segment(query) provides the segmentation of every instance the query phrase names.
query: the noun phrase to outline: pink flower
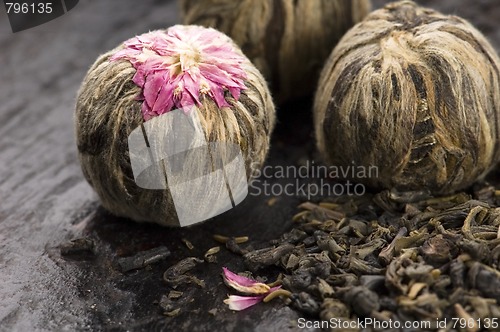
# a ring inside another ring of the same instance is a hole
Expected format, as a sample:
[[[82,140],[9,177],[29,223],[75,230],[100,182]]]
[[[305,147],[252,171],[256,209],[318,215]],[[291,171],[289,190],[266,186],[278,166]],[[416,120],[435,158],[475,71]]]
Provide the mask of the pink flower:
[[[193,106],[201,104],[200,95],[206,95],[215,101],[218,107],[230,106],[225,97],[225,91],[229,92],[235,100],[239,99],[241,90],[246,89],[244,82],[247,76],[242,67],[243,62],[248,61],[233,45],[229,37],[213,29],[196,26],[188,26],[176,25],[165,31],[155,31],[132,38],[124,43],[124,48],[113,55],[109,61],[128,60],[134,67],[136,71],[132,81],[143,90],[138,99],[143,101],[142,108],[143,117],[146,121],[154,117],[170,111],[175,108],[189,109]]]
[[[281,286],[272,287],[272,288],[267,285],[245,277],[237,275],[223,266],[223,277],[226,284],[234,289],[243,293],[256,294],[260,294],[257,296],[247,296],[231,295],[223,302],[229,305],[229,309],[237,311],[240,311],[252,306],[263,301],[268,295],[281,288]]]

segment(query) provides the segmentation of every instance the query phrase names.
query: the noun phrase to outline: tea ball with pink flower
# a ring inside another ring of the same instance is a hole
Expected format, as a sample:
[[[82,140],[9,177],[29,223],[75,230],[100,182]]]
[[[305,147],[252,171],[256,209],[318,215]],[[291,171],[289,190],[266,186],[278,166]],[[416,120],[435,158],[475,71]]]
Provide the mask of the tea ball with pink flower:
[[[230,38],[214,29],[197,26],[177,25],[167,29],[149,32],[127,40],[116,48],[100,56],[88,71],[78,92],[75,115],[78,152],[84,176],[99,196],[103,206],[113,214],[139,221],[155,222],[164,225],[174,226],[179,224],[170,189],[146,189],[138,185],[134,175],[129,146],[130,137],[134,130],[143,130],[148,123],[155,123],[157,132],[170,137],[174,145],[186,138],[180,127],[166,121],[157,121],[177,112],[183,112],[198,119],[203,137],[207,144],[214,142],[224,142],[239,147],[244,164],[245,178],[251,179],[252,168],[262,165],[268,152],[270,136],[275,122],[275,108],[267,84],[261,74]],[[191,160],[178,163],[177,167],[193,167],[206,161]],[[215,188],[197,188],[208,192]]]

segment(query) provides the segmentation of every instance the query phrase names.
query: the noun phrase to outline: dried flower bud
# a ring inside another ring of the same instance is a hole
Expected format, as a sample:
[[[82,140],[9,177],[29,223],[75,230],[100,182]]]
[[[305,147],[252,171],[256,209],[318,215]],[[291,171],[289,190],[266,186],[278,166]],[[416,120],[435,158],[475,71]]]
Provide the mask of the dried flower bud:
[[[232,37],[262,73],[270,83],[274,95],[279,102],[311,94],[316,84],[322,66],[334,46],[348,29],[361,20],[370,10],[370,0],[220,0],[180,0],[184,24],[198,24],[216,28]]]
[[[203,167],[209,171],[220,168],[220,159],[215,161],[213,150],[207,149],[210,156],[187,153],[201,146],[205,147],[214,142],[240,148],[244,179],[252,176],[252,168],[263,163],[269,148],[269,139],[275,120],[275,109],[265,80],[257,69],[229,37],[218,31],[198,26],[184,26],[178,25],[165,30],[154,31],[131,39],[114,49],[99,57],[89,70],[78,93],[76,108],[76,134],[80,161],[84,175],[99,196],[104,207],[114,214],[138,221],[146,221],[173,226],[179,224],[170,187],[166,185],[160,188],[139,187],[135,180],[129,152],[129,141],[131,133],[137,129],[143,130],[152,119],[178,109],[197,116],[199,123],[191,126],[200,139],[198,145],[191,144],[192,137],[179,132],[179,125],[155,121],[155,130],[177,144],[194,148],[177,151],[185,153],[171,164],[172,172],[197,171]],[[158,174],[151,181],[164,183],[166,177],[164,158],[168,157],[161,148],[156,161],[151,154],[143,158],[159,169]],[[190,192],[198,190],[208,197],[218,197],[228,184],[224,181],[219,187],[189,188]],[[202,206],[200,200],[186,198],[188,208],[201,210],[212,202],[207,202]],[[150,139],[144,145],[153,150]],[[163,163],[163,171],[156,166]],[[158,141],[164,141],[162,135]]]
[[[455,16],[447,16],[433,10],[420,7],[409,0],[390,4],[372,13],[347,33],[334,50],[323,69],[315,100],[315,128],[318,147],[328,162],[340,166],[378,166],[378,178],[357,179],[375,187],[418,190],[427,188],[434,193],[449,193],[466,187],[485,175],[500,158],[499,136],[500,126],[500,61],[495,51],[482,34],[465,20]]]

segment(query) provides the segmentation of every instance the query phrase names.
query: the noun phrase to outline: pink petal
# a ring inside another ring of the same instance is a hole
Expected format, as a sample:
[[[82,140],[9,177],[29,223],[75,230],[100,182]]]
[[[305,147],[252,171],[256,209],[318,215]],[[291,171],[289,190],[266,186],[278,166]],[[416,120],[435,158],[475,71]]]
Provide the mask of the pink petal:
[[[187,91],[192,97],[196,104],[200,105],[201,103],[199,99],[199,83],[195,81],[192,77],[190,73],[186,73],[183,78],[183,80],[184,86]]]
[[[211,62],[215,65],[220,69],[226,72],[233,77],[233,81],[235,77],[241,79],[246,79],[247,77],[246,73],[244,72],[239,64],[229,63],[220,63],[219,64],[218,59],[215,59]]]
[[[211,81],[207,81],[210,88],[210,90],[209,94],[216,103],[219,108],[226,106],[230,106],[227,102],[224,97],[224,92],[221,86],[218,85]]]
[[[241,90],[238,88],[232,87],[228,87],[229,90],[234,99],[237,101],[239,100],[241,94]]]
[[[256,294],[265,294],[269,292],[271,288],[267,285],[245,277],[244,276],[240,276],[232,272],[228,269],[223,266],[223,274],[224,280],[226,284],[234,289],[243,293]]]
[[[231,86],[235,83],[234,82],[229,75],[218,67],[214,65],[210,64],[201,64],[200,67],[203,76],[208,79],[215,83],[226,86]]]
[[[240,311],[250,307],[262,301],[265,296],[243,296],[231,295],[228,297],[229,298],[224,300],[224,303],[229,305],[229,309],[231,310]]]
[[[211,29],[205,29],[204,31],[200,31],[199,35],[196,37],[197,41],[201,42],[203,44],[207,44],[209,45],[221,35],[219,34],[218,34],[216,30],[209,28]]]
[[[155,103],[157,98],[160,91],[164,85],[164,79],[162,73],[152,73],[146,77],[146,81],[144,85],[144,90],[143,88],[145,100],[149,105],[150,107],[154,108]]]
[[[176,103],[177,108],[182,108],[192,106],[196,104],[196,102],[193,98],[190,93],[184,90],[181,95],[181,97],[178,103]]]
[[[127,60],[137,69],[131,81],[141,88],[141,92],[137,99],[143,101],[142,112],[145,120],[170,111],[174,108],[191,108],[200,104],[200,87],[208,85],[209,89],[207,96],[213,99],[219,107],[231,107],[225,97],[226,90],[238,101],[242,89],[246,89],[244,82],[247,76],[243,68],[243,64],[249,61],[234,46],[228,37],[214,29],[197,26],[185,26],[177,25],[165,31],[155,31],[132,38],[125,42],[123,48],[110,57],[110,61]],[[189,54],[197,54],[196,58]]]
[[[132,80],[136,85],[142,88],[144,87],[145,81],[146,72],[144,71],[142,67],[139,67],[136,72]]]
[[[237,311],[243,310],[261,302],[266,296],[275,291],[282,287],[281,286],[277,286],[272,288],[265,294],[257,296],[246,296],[230,295],[227,300],[225,298],[224,303],[229,305],[229,309]],[[237,276],[243,278],[245,277]],[[247,279],[250,280],[252,279]]]
[[[149,73],[153,71],[164,70],[167,68],[162,57],[158,56],[154,56],[152,55],[144,62],[143,66],[143,70],[147,73]]]
[[[114,61],[122,59],[126,59],[128,60],[135,57],[141,53],[142,52],[137,50],[126,48],[119,51],[112,56],[110,58],[111,61]]]
[[[157,114],[160,115],[169,111],[170,111],[174,103],[172,99],[172,97],[174,86],[165,84],[163,84],[161,90],[160,90],[152,110]]]

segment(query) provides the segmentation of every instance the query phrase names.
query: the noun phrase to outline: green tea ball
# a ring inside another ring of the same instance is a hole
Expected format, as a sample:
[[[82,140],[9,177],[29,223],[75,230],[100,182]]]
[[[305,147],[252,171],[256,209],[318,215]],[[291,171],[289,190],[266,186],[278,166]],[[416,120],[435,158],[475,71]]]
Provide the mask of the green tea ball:
[[[317,145],[324,158],[332,165],[343,166],[378,167],[378,178],[355,179],[377,188],[395,188],[403,190],[416,190],[427,189],[438,194],[450,193],[465,188],[486,175],[499,160],[500,104],[500,61],[494,49],[481,33],[465,20],[455,16],[448,16],[427,8],[422,8],[409,0],[390,4],[370,14],[346,34],[332,52],[322,72],[315,98],[314,115]]]
[[[237,43],[270,83],[271,89],[276,100],[280,102],[295,98],[312,94],[317,83],[319,72],[332,49],[346,31],[365,16],[370,10],[370,0],[180,0],[184,24],[197,24],[213,27],[229,35]]]

